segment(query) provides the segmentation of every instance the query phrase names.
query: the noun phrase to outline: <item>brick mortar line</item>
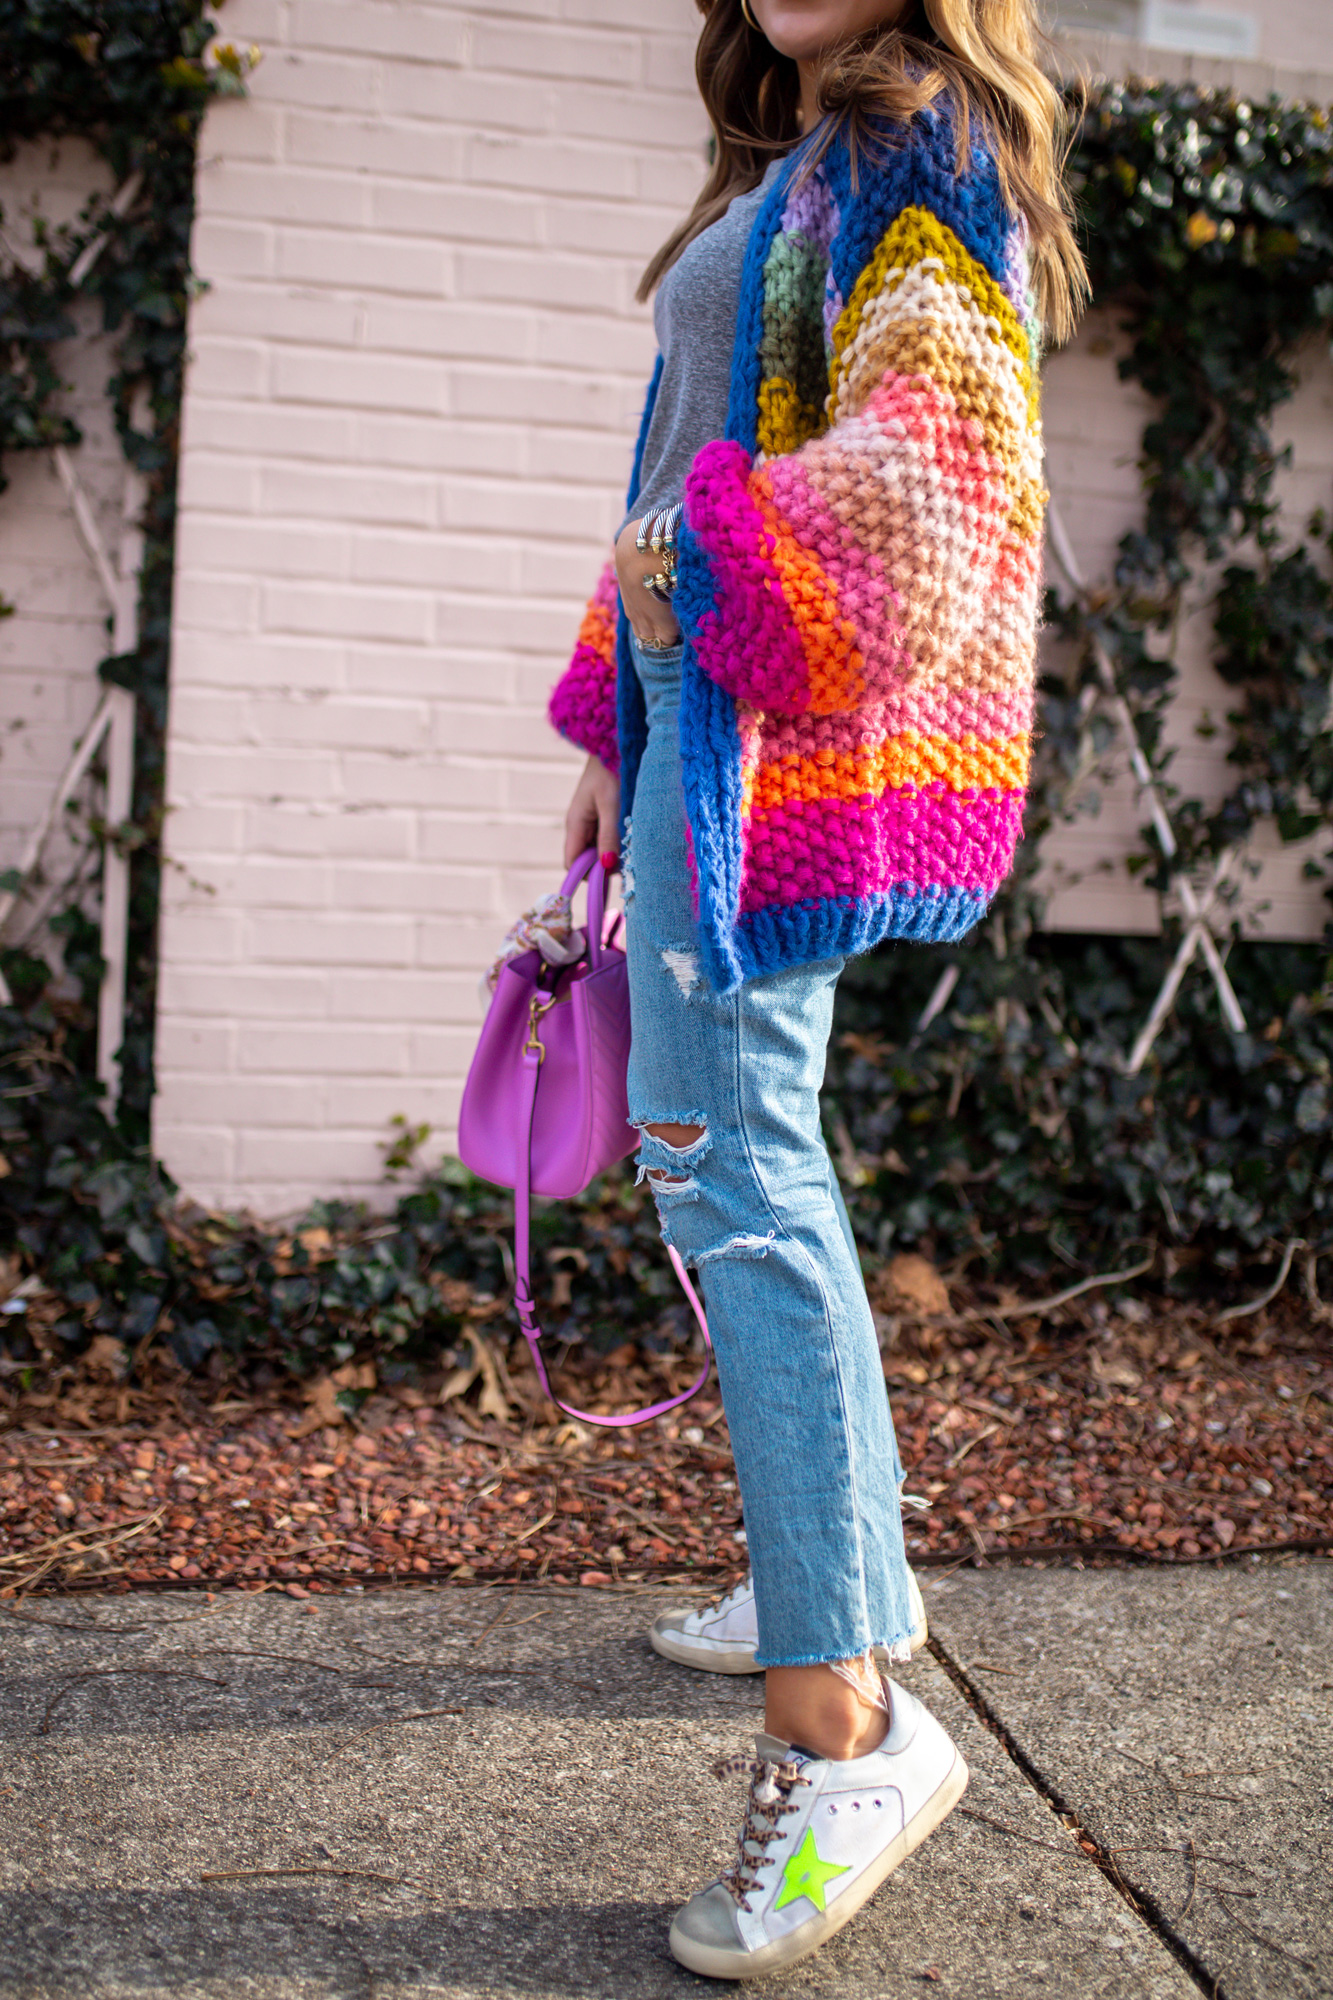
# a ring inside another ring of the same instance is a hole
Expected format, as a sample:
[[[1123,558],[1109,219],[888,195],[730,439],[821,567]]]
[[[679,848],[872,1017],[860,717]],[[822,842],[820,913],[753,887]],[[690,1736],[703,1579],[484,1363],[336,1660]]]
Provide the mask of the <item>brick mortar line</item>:
[[[1227,1990],[1172,1927],[1171,1919],[1151,1892],[1138,1888],[1131,1892],[1109,1851],[1086,1828],[1078,1812],[1013,1737],[984,1694],[933,1633],[926,1642],[929,1652],[979,1720],[1037,1793],[1078,1839],[1088,1841],[1096,1851],[1090,1855],[1076,1841],[1075,1849],[1096,1866],[1134,1916],[1164,1945],[1208,2000],[1230,2000]]]
[[[577,365],[550,359],[518,362],[502,361],[487,353],[480,356],[423,357],[445,375],[483,372],[498,385],[506,385],[517,370],[541,379],[542,386],[575,386],[587,381],[634,388],[642,403],[643,373],[601,371],[588,364]],[[444,410],[427,414],[426,421],[438,424],[500,425],[516,430],[592,431],[595,436],[623,435],[609,426],[596,428],[582,425],[568,417],[513,419],[501,408],[495,413],[461,412],[455,416]],[[193,397],[202,406],[212,408],[274,406],[285,412],[307,413],[328,408],[324,403],[268,396],[267,392],[242,395],[235,391],[202,390]],[[268,335],[199,332],[193,346],[262,346]],[[403,415],[396,406],[374,405],[338,405],[336,413],[374,421]],[[375,355],[374,348],[324,348],[306,341],[305,348],[313,353]],[[1102,488],[1089,486],[1087,491],[1100,497]],[[406,412],[415,420],[423,417],[420,410]],[[626,431],[627,444],[632,445],[634,437]],[[627,319],[614,324],[631,324]]]
[[[299,294],[303,301],[315,295],[323,302],[439,310],[481,311],[501,320],[534,320],[544,315],[575,317],[601,325],[651,327],[647,309],[636,301],[621,307],[591,307],[587,304],[534,295],[524,298],[479,291],[411,291],[351,282],[341,276],[316,277],[219,272],[233,295]],[[375,347],[344,342],[312,342],[306,335],[273,331],[234,333],[209,328],[208,337],[256,338],[283,348],[298,346],[340,355],[349,352],[436,357],[436,349]],[[631,276],[641,262],[637,255],[597,260],[598,271],[624,270]],[[447,237],[411,238],[412,247],[453,249]],[[493,348],[480,347],[477,358],[492,361]],[[600,378],[597,371],[590,366],[570,370]],[[467,357],[441,356],[446,365]],[[355,238],[356,231],[346,230],[342,239]],[[378,232],[361,232],[374,242]],[[515,265],[526,260],[515,256]]]
[[[582,160],[601,159],[626,152],[626,140],[564,130],[554,127],[533,131],[518,126],[464,125],[460,120],[452,126],[466,144],[479,141],[501,146],[562,149]],[[299,100],[266,99],[267,106],[286,115],[321,120],[335,126],[386,131],[441,129],[433,120],[367,108],[359,111],[343,107],[311,107]],[[286,156],[268,158],[216,150],[200,161],[205,169],[221,166],[231,173],[257,173],[336,178],[351,186],[364,170]],[[460,183],[456,172],[439,179],[406,169],[397,174],[385,169],[384,180],[425,187]],[[526,183],[467,174],[464,185],[503,195],[522,191]],[[644,141],[665,158],[689,159],[697,168],[700,156],[693,141],[677,143]],[[554,189],[555,198],[563,200],[595,200],[618,205],[638,199],[613,188],[588,197],[575,190]],[[686,105],[690,100],[687,93],[645,93],[656,103]],[[318,227],[323,225],[283,219],[281,226]],[[272,217],[235,218],[272,223]],[[697,146],[702,147],[707,135],[701,128]],[[585,88],[581,79],[573,79],[573,88]],[[524,81],[521,72],[505,80]]]
[[[334,105],[311,106],[298,99],[273,97],[264,101],[276,110],[319,126],[350,131],[372,128],[407,131],[419,136],[437,134],[441,129],[441,121],[425,112],[357,110]],[[609,104],[625,98],[626,85],[579,76],[543,80],[526,71],[470,68],[454,73],[469,84],[502,90],[508,85],[530,83],[540,91],[555,81],[580,92],[597,93]],[[575,141],[601,148],[622,143],[584,132],[571,133],[555,124],[535,129],[517,120],[513,124],[456,127],[467,139],[480,134],[500,140]],[[694,88],[643,84],[634,92],[656,107],[678,107],[692,118],[699,108]],[[707,136],[704,120],[698,121],[698,141],[643,139],[642,144],[663,152],[689,157],[694,164]],[[448,73],[449,65],[427,61],[411,67]],[[362,63],[395,59],[369,55],[350,59],[355,72]],[[289,156],[275,164],[304,168],[312,163]],[[392,178],[422,180],[430,177],[405,170]]]

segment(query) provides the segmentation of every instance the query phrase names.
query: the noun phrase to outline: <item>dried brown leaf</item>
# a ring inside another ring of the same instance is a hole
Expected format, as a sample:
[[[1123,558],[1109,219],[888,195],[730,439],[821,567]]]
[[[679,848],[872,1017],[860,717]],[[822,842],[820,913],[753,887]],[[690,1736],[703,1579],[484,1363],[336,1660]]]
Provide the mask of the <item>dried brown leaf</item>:
[[[1097,1382],[1105,1387],[1117,1387],[1131,1390],[1141,1385],[1144,1376],[1122,1355],[1116,1354],[1103,1355],[1094,1351],[1090,1358],[1090,1370]]]
[[[337,1390],[333,1378],[327,1375],[320,1375],[304,1386],[305,1398],[310,1407],[307,1415],[289,1429],[288,1435],[294,1440],[299,1440],[326,1426],[339,1426],[347,1422],[347,1414],[337,1402]]]
[[[925,1313],[947,1313],[951,1310],[948,1290],[936,1266],[928,1259],[916,1253],[903,1253],[894,1258],[889,1265],[886,1276],[891,1290],[904,1305]]]
[[[92,1375],[118,1381],[122,1379],[127,1371],[128,1359],[124,1346],[120,1340],[110,1335],[100,1334],[95,1336],[82,1358],[83,1367]]]

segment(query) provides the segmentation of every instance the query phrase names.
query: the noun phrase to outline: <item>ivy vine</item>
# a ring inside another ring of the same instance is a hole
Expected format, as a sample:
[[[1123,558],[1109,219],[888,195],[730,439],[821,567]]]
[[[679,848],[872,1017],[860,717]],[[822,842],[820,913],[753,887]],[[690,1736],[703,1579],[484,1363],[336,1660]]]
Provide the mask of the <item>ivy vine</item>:
[[[1239,696],[1228,757],[1242,775],[1214,812],[1177,796],[1174,810],[1185,864],[1197,864],[1246,839],[1259,819],[1272,818],[1285,841],[1318,831],[1333,800],[1333,738],[1326,727],[1333,649],[1333,605],[1325,515],[1293,527],[1282,520],[1273,484],[1284,457],[1273,445],[1274,414],[1293,393],[1302,350],[1333,332],[1333,122],[1324,110],[1274,101],[1262,107],[1192,87],[1109,89],[1088,111],[1078,147],[1076,183],[1094,292],[1120,308],[1129,343],[1120,373],[1140,384],[1159,409],[1142,436],[1145,521],[1120,546],[1111,589],[1091,610],[1082,607],[1061,620],[1067,633],[1101,640],[1117,664],[1146,748],[1169,787],[1162,725],[1176,686],[1170,661],[1146,651],[1146,634],[1170,632],[1200,567],[1231,556],[1215,606],[1216,666]],[[1159,853],[1154,886],[1167,887],[1168,872]]]
[[[122,213],[99,196],[69,228],[38,228],[39,270],[10,257],[0,276],[0,484],[7,454],[79,442],[54,350],[75,332],[73,271],[82,250],[99,240],[101,248],[76,293],[97,303],[104,331],[114,335],[114,368],[107,387],[122,450],[146,479],[145,552],[140,585],[140,637],[134,653],[101,660],[100,677],[131,689],[137,697],[137,751],[132,823],[114,834],[132,849],[128,999],[122,1067],[121,1127],[130,1142],[145,1142],[152,1083],[153,1010],[178,426],[181,397],[196,137],[209,100],[242,90],[251,56],[217,44],[200,0],[0,0],[0,157],[10,158],[23,141],[74,136],[88,142],[107,163],[116,186],[138,185]],[[56,1028],[67,1059],[84,1072],[93,1061],[91,1008],[66,1008]],[[49,976],[42,961],[6,954],[5,974],[20,1003],[40,998]],[[76,906],[58,921],[85,957],[94,947],[89,927]]]
[[[146,484],[138,643],[133,653],[103,658],[96,672],[137,695],[136,765],[131,820],[123,829],[89,829],[92,840],[116,838],[131,852],[128,989],[119,1114],[110,1124],[95,1079],[99,936],[75,886],[49,926],[62,941],[63,980],[36,950],[0,950],[0,963],[14,1004],[0,1010],[0,1246],[37,1268],[72,1257],[106,1300],[105,1321],[128,1334],[143,1320],[145,1299],[163,1291],[154,1274],[158,1238],[144,1228],[145,1215],[168,1210],[175,1191],[148,1154],[159,871],[176,479],[196,143],[203,112],[214,96],[241,92],[255,53],[218,45],[201,0],[0,0],[0,159],[11,159],[22,143],[71,136],[92,145],[129,201],[94,198],[67,228],[37,225],[34,257],[5,251],[0,261],[0,488],[11,453],[79,443],[59,365],[59,344],[75,334],[75,298],[94,301],[115,356],[107,389],[122,450]],[[99,253],[77,287],[73,281],[80,254],[97,241]]]

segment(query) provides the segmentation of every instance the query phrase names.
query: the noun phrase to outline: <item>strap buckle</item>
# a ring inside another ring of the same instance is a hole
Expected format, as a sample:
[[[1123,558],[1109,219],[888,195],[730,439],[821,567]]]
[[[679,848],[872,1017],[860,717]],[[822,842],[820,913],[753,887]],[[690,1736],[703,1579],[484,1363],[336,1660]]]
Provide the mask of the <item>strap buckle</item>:
[[[538,993],[534,993],[530,999],[528,1036],[523,1046],[523,1053],[536,1052],[539,1068],[544,1061],[546,1052],[538,1031],[540,1022],[545,1013],[558,1003],[558,996],[553,995],[544,1001]]]

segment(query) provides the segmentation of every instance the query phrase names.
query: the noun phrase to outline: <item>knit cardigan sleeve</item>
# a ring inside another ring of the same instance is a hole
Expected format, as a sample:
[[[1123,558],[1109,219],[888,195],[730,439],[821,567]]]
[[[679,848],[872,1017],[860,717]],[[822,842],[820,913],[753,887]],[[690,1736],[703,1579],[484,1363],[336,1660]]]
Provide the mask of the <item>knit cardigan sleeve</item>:
[[[616,675],[616,630],[618,591],[614,563],[608,562],[586,609],[570,664],[552,692],[548,712],[552,724],[563,737],[599,759],[610,771],[619,772]]]
[[[1043,500],[1031,314],[1024,307],[1021,233],[1015,224],[1004,247],[1005,269],[984,263],[927,207],[911,202],[891,211],[845,302],[832,295],[825,312],[828,398],[822,413],[813,408],[782,363],[782,288],[765,287],[765,344],[778,360],[762,370],[755,454],[730,439],[705,446],[688,475],[678,612],[702,671],[737,702],[776,717],[861,716],[911,685],[957,696],[1030,686]]]

